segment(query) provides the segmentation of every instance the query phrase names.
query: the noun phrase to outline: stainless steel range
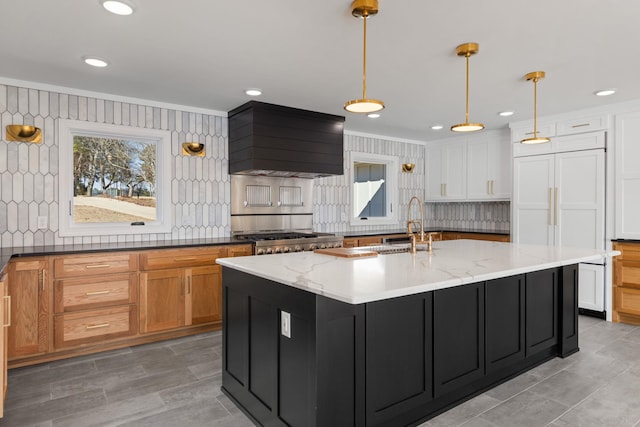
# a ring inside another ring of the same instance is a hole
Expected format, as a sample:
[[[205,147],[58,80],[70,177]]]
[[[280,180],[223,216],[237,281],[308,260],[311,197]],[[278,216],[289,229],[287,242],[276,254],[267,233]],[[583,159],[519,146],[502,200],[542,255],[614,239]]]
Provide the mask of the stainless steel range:
[[[239,240],[254,242],[254,254],[259,255],[277,253],[308,251],[342,246],[342,237],[327,233],[313,233],[312,199],[313,195],[313,179],[231,175],[231,225],[232,237]]]
[[[331,234],[309,233],[285,232],[279,232],[277,233],[261,233],[237,235],[235,239],[242,240],[247,240],[255,243],[255,254],[259,255],[277,253],[297,252],[336,247],[342,247],[342,238]]]

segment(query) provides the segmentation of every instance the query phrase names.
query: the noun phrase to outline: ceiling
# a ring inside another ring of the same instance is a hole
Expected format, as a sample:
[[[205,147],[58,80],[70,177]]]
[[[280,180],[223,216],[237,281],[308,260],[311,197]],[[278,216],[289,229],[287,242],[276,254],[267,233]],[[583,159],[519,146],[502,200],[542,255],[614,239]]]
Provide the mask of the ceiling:
[[[533,113],[533,85],[522,77],[530,71],[545,70],[548,76],[538,84],[538,116],[544,116],[640,98],[640,56],[633,50],[640,33],[637,21],[640,11],[640,2],[628,0],[541,0],[534,2],[507,0],[379,0],[380,13],[368,20],[367,96],[385,101],[386,107],[377,120],[343,111],[344,102],[362,96],[362,21],[351,17],[349,0],[212,1],[208,0],[132,0],[137,12],[127,18],[105,12],[98,0],[23,0],[1,2],[3,20],[0,31],[0,77],[227,112],[250,99],[243,90],[252,86],[264,90],[260,101],[346,116],[346,130],[417,140],[431,140],[455,135],[447,128],[465,120],[465,60],[455,55],[455,46],[467,42],[479,42],[481,52],[470,59],[470,121],[484,123],[487,129],[505,128],[509,122],[530,119]],[[82,55],[96,55],[107,59],[111,66],[97,70],[82,63]],[[594,97],[595,90],[614,87],[619,91],[611,97]],[[511,118],[498,117],[498,111],[515,110]],[[440,123],[446,128],[436,132],[429,127]]]

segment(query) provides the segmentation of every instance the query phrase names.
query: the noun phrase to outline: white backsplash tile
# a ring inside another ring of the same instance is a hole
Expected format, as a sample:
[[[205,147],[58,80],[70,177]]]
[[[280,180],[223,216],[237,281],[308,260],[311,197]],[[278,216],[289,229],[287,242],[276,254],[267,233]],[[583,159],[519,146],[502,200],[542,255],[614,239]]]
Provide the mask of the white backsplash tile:
[[[2,247],[54,244],[123,242],[128,241],[156,241],[189,236],[200,237],[221,237],[230,235],[228,220],[229,180],[226,170],[228,150],[219,146],[227,141],[226,118],[121,102],[5,85],[0,85],[0,120],[3,128],[8,124],[32,123],[43,129],[43,143],[38,145],[7,142],[2,134],[0,138],[0,240]],[[171,151],[174,158],[171,187],[173,211],[186,212],[194,220],[194,225],[182,227],[182,222],[174,221],[172,232],[153,235],[129,235],[73,237],[65,238],[59,237],[58,188],[59,144],[55,130],[55,123],[61,117],[93,122],[111,123],[172,131]],[[190,139],[206,143],[206,156],[202,158],[182,157],[179,134],[184,124],[191,134]],[[48,230],[38,230],[37,216],[48,216]]]

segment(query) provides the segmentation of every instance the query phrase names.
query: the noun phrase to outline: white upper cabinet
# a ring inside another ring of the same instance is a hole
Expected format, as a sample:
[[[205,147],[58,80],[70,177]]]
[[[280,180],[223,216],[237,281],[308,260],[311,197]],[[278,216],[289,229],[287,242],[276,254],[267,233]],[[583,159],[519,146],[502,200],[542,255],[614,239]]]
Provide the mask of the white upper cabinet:
[[[477,141],[469,141],[467,147],[467,199],[480,201],[487,200],[509,200],[511,192],[511,176],[510,169],[511,149],[509,139],[505,138],[488,138]]]
[[[449,142],[435,144],[426,148],[426,199],[430,201],[460,201],[466,199],[466,143],[462,142],[455,142]]]
[[[640,112],[617,115],[615,121],[615,133],[616,137],[615,154],[615,237],[625,239],[640,239]]]
[[[478,134],[450,138],[427,143],[425,154],[426,201],[480,201],[509,200],[511,192],[511,147],[508,131],[488,131]]]

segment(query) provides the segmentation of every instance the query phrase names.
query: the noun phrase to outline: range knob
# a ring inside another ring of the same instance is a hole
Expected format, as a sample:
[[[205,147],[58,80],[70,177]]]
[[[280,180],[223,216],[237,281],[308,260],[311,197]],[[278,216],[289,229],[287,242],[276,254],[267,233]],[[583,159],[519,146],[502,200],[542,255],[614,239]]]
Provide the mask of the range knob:
[[[256,250],[256,255],[263,255],[265,252],[263,248],[260,248]]]
[[[283,250],[284,253],[288,253],[292,250],[288,247],[284,247]]]
[[[309,250],[312,251],[316,249],[317,249],[317,245],[315,244],[310,244],[309,246]]]
[[[295,246],[294,251],[296,252],[300,252],[304,250],[299,246]]]
[[[325,249],[326,247],[327,246],[323,243],[320,244],[320,249]]]
[[[281,253],[282,251],[282,249],[278,247],[278,248],[275,249],[275,253]]]
[[[272,254],[273,252],[272,248],[266,248],[265,253],[268,254]]]

